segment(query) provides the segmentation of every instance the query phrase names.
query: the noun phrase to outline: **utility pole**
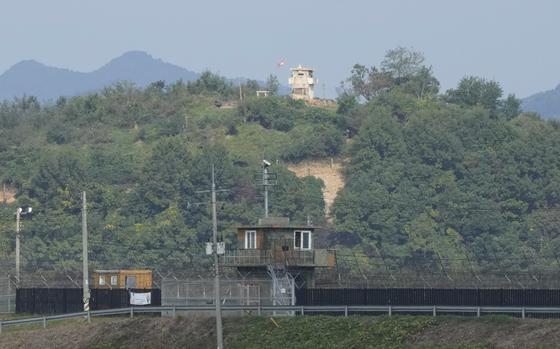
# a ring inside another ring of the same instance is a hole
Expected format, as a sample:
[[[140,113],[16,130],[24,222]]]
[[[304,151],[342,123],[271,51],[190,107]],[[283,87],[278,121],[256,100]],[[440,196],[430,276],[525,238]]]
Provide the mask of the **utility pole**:
[[[20,223],[22,213],[23,215],[27,214],[31,214],[32,210],[31,206],[26,208],[25,212],[21,207],[18,207],[16,211],[16,243],[15,250],[16,256],[16,280],[19,285],[20,279],[20,251],[21,225]]]
[[[87,202],[86,193],[84,190],[82,193],[82,237],[83,259],[83,307],[84,311],[89,311],[90,309],[89,305],[90,297],[89,283],[88,262],[88,246],[87,223]]]
[[[272,175],[273,180],[271,182],[271,175],[269,172],[269,168],[272,164],[272,163],[264,159],[262,161],[263,170],[262,175],[262,184],[264,188],[264,217],[268,219],[269,213],[268,187],[274,185],[276,181],[274,179],[277,177],[273,176]]]
[[[263,166],[263,176],[264,196],[265,213],[264,217],[267,218],[268,218],[269,213],[268,206],[268,167],[265,163]]]
[[[16,213],[16,244],[15,248],[16,258],[16,281],[19,285],[20,279],[20,217],[22,210],[22,208],[17,208]]]
[[[216,196],[215,173],[214,169],[214,165],[212,165],[212,188],[211,192],[212,210],[213,239],[213,248],[215,271],[215,293],[216,315],[216,323],[217,345],[217,349],[223,349],[223,332],[222,325],[221,302],[220,284],[219,275],[218,241],[217,240],[217,219]]]
[[[207,248],[207,255],[213,254],[214,258],[215,275],[214,296],[216,320],[216,329],[217,349],[223,349],[223,332],[222,323],[221,300],[220,280],[219,271],[219,254],[223,254],[223,246],[219,251],[218,237],[216,192],[229,191],[224,189],[218,190],[216,189],[215,176],[215,168],[213,163],[210,171],[212,171],[211,176],[212,182],[210,190],[201,190],[196,193],[211,193],[212,219],[212,234],[213,236],[211,253],[209,248]],[[203,203],[194,203],[196,205]]]

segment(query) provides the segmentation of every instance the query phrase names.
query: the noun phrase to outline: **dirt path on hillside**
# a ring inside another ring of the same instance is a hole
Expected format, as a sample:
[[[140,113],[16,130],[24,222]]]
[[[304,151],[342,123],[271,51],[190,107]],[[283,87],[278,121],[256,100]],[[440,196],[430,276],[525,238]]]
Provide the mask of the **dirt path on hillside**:
[[[343,165],[342,161],[334,159],[333,160],[307,161],[296,164],[288,164],[288,169],[293,172],[299,177],[312,176],[319,178],[324,182],[325,186],[323,189],[323,194],[325,202],[326,214],[330,218],[331,208],[338,191],[343,188],[344,184],[343,174],[342,176]]]

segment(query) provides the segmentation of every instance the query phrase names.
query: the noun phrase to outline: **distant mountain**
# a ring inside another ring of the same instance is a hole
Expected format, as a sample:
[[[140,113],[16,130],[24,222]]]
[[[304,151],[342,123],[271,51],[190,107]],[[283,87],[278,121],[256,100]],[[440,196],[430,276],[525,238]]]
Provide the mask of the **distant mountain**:
[[[129,81],[142,88],[155,81],[162,80],[171,83],[181,79],[185,81],[197,80],[199,74],[155,58],[144,52],[138,51],[132,51],[126,53],[94,71],[89,73],[77,72],[65,69],[50,67],[33,60],[27,60],[16,64],[0,76],[0,100],[11,99],[25,95],[32,95],[37,97],[41,100],[53,100],[61,96],[70,96],[83,94],[100,89],[118,81]]]
[[[560,119],[560,84],[555,89],[543,92],[541,92],[525,98],[522,101],[522,110],[529,112],[536,112],[540,114],[543,118],[549,118]]]

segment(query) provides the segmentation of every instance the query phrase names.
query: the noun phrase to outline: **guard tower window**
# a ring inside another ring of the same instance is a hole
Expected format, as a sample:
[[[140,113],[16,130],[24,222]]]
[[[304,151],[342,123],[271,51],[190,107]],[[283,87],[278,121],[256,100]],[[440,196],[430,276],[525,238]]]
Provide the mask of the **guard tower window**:
[[[294,249],[303,250],[310,250],[311,248],[311,232],[309,231],[295,231],[294,234]]]
[[[245,248],[248,249],[256,249],[257,244],[256,237],[256,231],[246,231],[245,234]]]
[[[127,290],[129,288],[135,288],[136,286],[136,276],[126,276],[125,282]]]
[[[105,277],[103,276],[99,276],[99,285],[103,286],[104,284],[105,286]]]
[[[117,277],[116,275],[112,275],[110,281],[110,283],[112,286],[117,285]]]

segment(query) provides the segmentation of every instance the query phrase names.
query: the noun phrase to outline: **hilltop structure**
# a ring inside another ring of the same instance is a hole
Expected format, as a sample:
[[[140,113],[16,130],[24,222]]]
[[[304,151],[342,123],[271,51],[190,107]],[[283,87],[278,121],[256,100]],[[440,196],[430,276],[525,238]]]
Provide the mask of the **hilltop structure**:
[[[293,99],[312,100],[314,99],[314,91],[315,85],[319,82],[314,77],[314,68],[305,68],[300,65],[296,68],[291,68],[291,76],[289,79],[289,84],[291,87],[291,96]]]

